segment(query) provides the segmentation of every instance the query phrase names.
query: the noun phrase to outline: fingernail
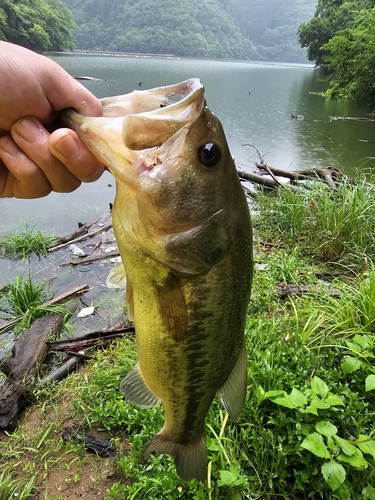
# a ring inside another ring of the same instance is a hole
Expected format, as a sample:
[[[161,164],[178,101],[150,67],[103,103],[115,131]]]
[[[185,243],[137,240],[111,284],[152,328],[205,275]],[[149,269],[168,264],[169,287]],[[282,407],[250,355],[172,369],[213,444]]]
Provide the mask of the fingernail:
[[[0,140],[0,149],[4,151],[10,155],[15,156],[19,153],[19,149],[10,136],[5,136],[7,137],[1,137]]]
[[[72,160],[79,156],[80,152],[80,147],[76,140],[72,136],[67,134],[63,136],[54,143],[53,146],[58,152],[66,158]]]
[[[26,141],[32,144],[37,143],[40,139],[43,133],[43,131],[40,126],[31,119],[20,119],[14,126],[14,130]]]

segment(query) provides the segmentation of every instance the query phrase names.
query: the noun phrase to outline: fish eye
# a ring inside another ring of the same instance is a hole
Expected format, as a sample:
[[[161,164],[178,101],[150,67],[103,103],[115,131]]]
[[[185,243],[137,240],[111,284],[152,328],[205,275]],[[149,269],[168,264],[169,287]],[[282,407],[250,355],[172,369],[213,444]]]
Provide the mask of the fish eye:
[[[208,168],[212,168],[216,166],[219,162],[221,158],[221,151],[219,147],[214,143],[207,143],[203,145],[198,149],[198,158],[200,162],[204,167]]]

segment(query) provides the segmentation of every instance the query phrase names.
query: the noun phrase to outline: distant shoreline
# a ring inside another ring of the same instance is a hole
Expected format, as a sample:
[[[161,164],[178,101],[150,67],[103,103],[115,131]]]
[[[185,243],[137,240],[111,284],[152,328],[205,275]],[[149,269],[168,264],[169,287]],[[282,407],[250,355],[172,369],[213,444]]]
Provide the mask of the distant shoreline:
[[[93,55],[104,56],[125,57],[129,57],[150,58],[148,57],[157,58],[179,59],[181,58],[173,54],[163,54],[141,53],[120,52],[112,51],[100,51],[80,49],[75,49],[70,51],[54,51],[48,52],[49,54],[70,55]]]

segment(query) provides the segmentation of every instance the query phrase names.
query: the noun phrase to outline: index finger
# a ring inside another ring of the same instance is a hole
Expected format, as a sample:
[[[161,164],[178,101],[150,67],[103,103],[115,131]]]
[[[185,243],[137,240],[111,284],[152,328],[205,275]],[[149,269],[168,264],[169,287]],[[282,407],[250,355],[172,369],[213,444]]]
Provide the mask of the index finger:
[[[43,76],[48,80],[39,82],[43,85],[45,95],[50,104],[51,108],[56,111],[60,111],[66,108],[72,107],[80,113],[86,116],[102,116],[103,110],[101,103],[92,93],[70,75],[61,67],[53,61],[49,60],[50,65],[46,66],[46,75]]]

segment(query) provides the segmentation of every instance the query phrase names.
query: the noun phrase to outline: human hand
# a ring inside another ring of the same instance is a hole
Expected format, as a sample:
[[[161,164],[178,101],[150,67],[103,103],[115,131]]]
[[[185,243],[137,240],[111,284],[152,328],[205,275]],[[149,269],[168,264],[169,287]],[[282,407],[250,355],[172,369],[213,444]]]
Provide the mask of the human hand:
[[[23,48],[6,42],[0,42],[0,140],[0,197],[35,198],[45,196],[52,191],[63,192],[71,192],[83,182],[91,182],[100,177],[105,167],[87,149],[80,140],[76,133],[69,129],[60,128],[50,133],[51,124],[56,120],[63,109],[70,107],[87,116],[102,116],[102,105],[93,95],[52,60]]]

